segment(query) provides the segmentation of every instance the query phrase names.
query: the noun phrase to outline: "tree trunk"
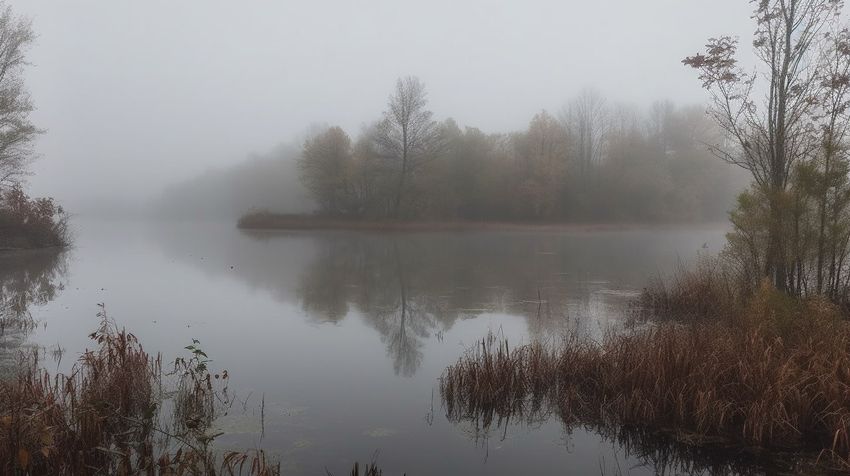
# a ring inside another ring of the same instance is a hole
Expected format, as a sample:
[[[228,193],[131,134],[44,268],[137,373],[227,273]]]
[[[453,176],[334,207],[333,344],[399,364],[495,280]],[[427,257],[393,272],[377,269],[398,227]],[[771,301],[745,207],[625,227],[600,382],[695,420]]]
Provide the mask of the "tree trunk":
[[[765,263],[765,275],[771,279],[774,285],[779,291],[787,291],[787,269],[782,248],[783,243],[782,236],[782,228],[783,208],[780,202],[779,193],[771,191],[769,198],[768,196],[770,220],[768,230],[768,242]]]
[[[393,212],[393,218],[398,219],[399,217],[400,207],[404,190],[407,172],[408,152],[408,140],[406,127],[402,127],[402,132],[402,164],[395,200]]]

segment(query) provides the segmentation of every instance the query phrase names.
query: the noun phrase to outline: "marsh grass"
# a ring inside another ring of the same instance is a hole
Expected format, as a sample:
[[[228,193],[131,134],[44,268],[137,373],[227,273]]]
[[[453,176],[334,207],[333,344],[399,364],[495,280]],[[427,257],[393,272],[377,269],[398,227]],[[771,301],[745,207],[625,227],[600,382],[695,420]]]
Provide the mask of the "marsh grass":
[[[632,317],[641,320],[689,322],[697,320],[716,319],[730,320],[738,315],[741,307],[754,290],[747,284],[741,280],[729,261],[721,257],[701,256],[692,267],[679,262],[671,276],[658,276],[652,279],[636,301],[631,304]]]
[[[590,424],[604,428],[638,428],[695,447],[740,448],[803,452],[831,465],[850,469],[850,328],[836,307],[819,298],[800,301],[784,296],[766,284],[743,304],[716,303],[730,306],[721,319],[694,319],[711,315],[700,298],[695,302],[679,289],[671,289],[662,302],[669,314],[683,306],[690,318],[684,323],[671,320],[638,326],[628,332],[608,332],[601,341],[572,334],[557,343],[533,343],[511,348],[505,340],[490,336],[479,343],[445,371],[440,380],[441,395],[450,420],[471,421],[484,428],[519,416],[531,421],[555,412],[568,424]]]
[[[211,444],[216,435],[209,433],[210,423],[216,416],[220,403],[228,401],[221,384],[213,383],[228,380],[226,375],[211,375],[207,370],[205,357],[193,352],[191,358],[175,362],[175,374],[179,383],[174,393],[165,390],[161,357],[148,354],[133,334],[117,328],[101,311],[101,326],[90,335],[95,347],[84,353],[67,374],[51,375],[39,365],[37,352],[30,355],[19,372],[11,378],[0,381],[0,471],[5,474],[243,474],[266,475],[279,474],[279,465],[268,463],[264,451],[232,452],[219,453],[213,450]],[[170,400],[171,413],[165,416],[162,409]],[[174,421],[170,427],[162,422],[169,420]]]

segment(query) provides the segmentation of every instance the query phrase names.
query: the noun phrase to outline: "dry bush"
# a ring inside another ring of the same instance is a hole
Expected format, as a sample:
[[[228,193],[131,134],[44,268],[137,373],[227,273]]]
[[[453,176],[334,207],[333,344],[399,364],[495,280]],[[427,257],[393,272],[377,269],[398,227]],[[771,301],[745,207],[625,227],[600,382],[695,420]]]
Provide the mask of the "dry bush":
[[[721,320],[697,320],[686,324],[667,322],[643,326],[627,333],[610,333],[600,342],[572,335],[558,345],[534,343],[509,350],[506,343],[485,340],[445,371],[441,379],[441,392],[450,420],[473,420],[483,425],[520,414],[533,415],[544,409],[557,412],[565,421],[645,428],[694,445],[730,445],[813,452],[845,466],[850,462],[850,328],[833,305],[819,298],[797,302],[765,284],[733,318]]]
[[[67,215],[64,209],[51,198],[30,198],[18,184],[10,189],[0,193],[0,248],[35,248],[64,247],[70,245],[71,239]]]

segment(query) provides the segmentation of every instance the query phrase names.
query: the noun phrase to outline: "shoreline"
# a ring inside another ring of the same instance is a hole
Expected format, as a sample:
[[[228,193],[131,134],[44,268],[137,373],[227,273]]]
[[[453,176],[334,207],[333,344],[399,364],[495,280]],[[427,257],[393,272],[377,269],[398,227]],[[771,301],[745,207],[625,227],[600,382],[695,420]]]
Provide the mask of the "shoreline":
[[[683,227],[701,227],[710,228],[726,222],[547,222],[497,221],[429,221],[375,220],[363,220],[302,215],[273,214],[269,213],[256,213],[242,216],[237,223],[237,228],[252,231],[346,231],[381,232],[458,232],[501,231],[572,232],[624,231],[654,229],[671,229]]]
[[[68,248],[68,246],[51,245],[53,246],[41,247],[6,247],[0,246],[0,256],[6,256],[14,254],[21,254],[45,252],[52,252],[54,251],[59,252],[64,250]]]

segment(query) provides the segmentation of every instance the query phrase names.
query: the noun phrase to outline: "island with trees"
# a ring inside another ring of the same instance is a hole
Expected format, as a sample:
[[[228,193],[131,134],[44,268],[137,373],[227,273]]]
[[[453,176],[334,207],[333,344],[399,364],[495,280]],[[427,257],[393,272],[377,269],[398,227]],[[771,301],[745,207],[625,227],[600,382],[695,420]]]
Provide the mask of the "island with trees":
[[[313,133],[304,143],[298,162],[299,177],[315,203],[314,215],[277,214],[272,211],[252,211],[238,221],[241,228],[461,229],[516,226],[522,224],[619,224],[721,221],[744,182],[710,154],[702,144],[716,140],[721,131],[706,117],[702,107],[678,107],[667,101],[658,102],[646,113],[626,107],[611,107],[599,93],[589,89],[581,93],[556,117],[544,110],[534,116],[525,131],[491,135],[471,126],[462,128],[453,120],[436,121],[429,109],[425,85],[416,77],[399,78],[381,119],[365,128],[355,141],[339,126],[326,127]]]

